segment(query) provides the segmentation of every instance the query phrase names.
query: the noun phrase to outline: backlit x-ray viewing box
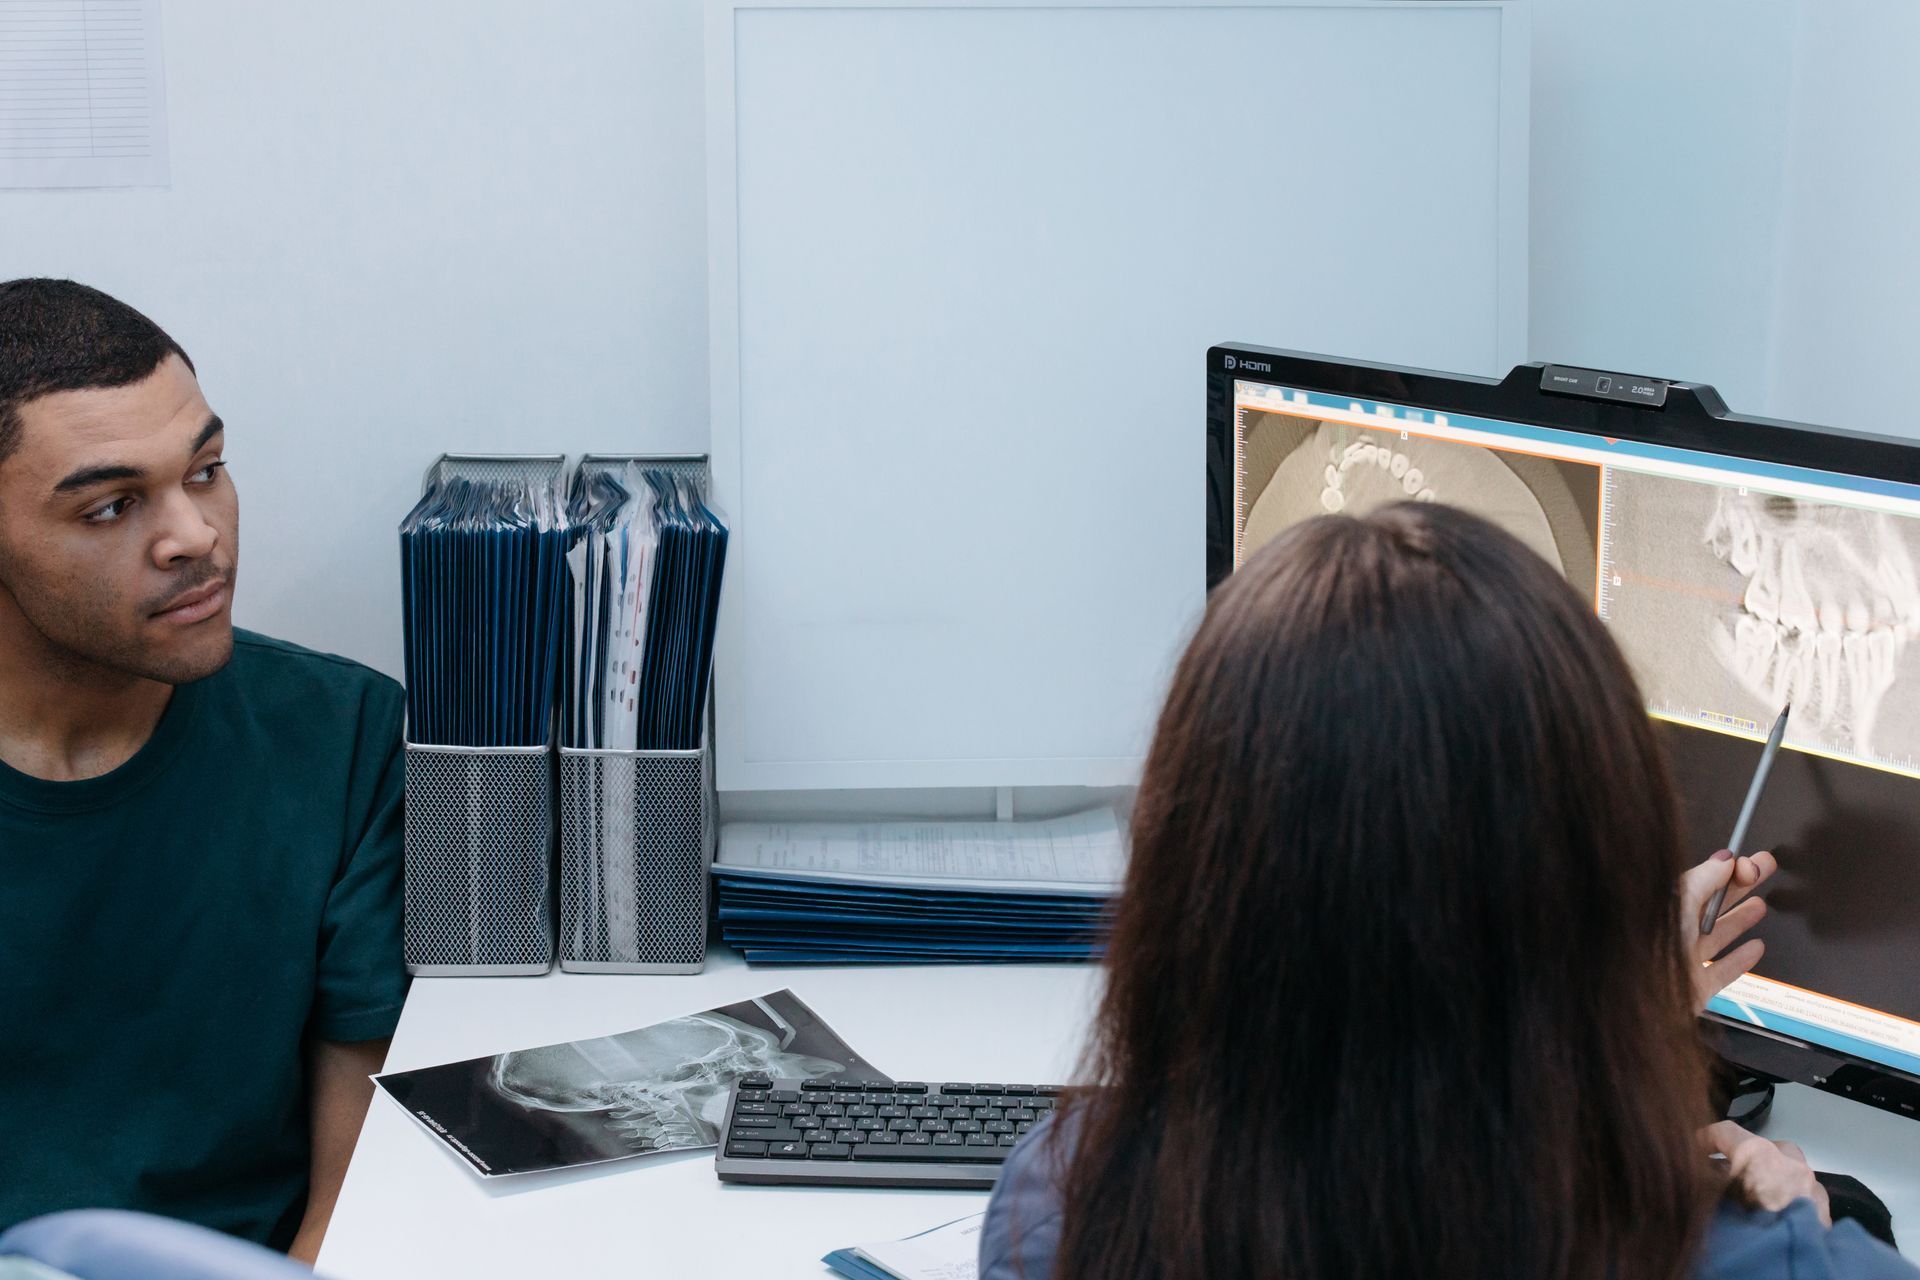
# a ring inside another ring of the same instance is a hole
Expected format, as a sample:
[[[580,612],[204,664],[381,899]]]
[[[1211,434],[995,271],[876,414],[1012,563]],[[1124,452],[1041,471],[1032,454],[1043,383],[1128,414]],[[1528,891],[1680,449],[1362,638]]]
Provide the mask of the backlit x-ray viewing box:
[[[1326,512],[1362,513],[1393,500],[1442,501],[1487,515],[1562,569],[1605,621],[1625,652],[1669,744],[1691,844],[1704,855],[1727,840],[1772,720],[1791,701],[1787,735],[1746,844],[1778,854],[1760,966],[1712,1001],[1707,1018],[1715,1047],[1739,1066],[1920,1116],[1920,569],[1920,443],[1888,436],[1732,414],[1710,386],[1549,365],[1522,365],[1499,381],[1227,345],[1208,354],[1207,579],[1211,587],[1286,526]]]

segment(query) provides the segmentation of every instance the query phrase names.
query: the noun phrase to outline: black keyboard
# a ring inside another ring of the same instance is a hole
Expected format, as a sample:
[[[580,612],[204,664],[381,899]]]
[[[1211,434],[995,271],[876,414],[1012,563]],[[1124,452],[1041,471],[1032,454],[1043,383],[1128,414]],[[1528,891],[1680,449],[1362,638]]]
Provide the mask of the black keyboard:
[[[1053,1085],[946,1082],[849,1083],[844,1081],[781,1079],[755,1074],[741,1079],[732,1096],[716,1160],[720,1180],[739,1183],[978,1189],[991,1189],[1013,1144],[1055,1108],[1063,1089]]]

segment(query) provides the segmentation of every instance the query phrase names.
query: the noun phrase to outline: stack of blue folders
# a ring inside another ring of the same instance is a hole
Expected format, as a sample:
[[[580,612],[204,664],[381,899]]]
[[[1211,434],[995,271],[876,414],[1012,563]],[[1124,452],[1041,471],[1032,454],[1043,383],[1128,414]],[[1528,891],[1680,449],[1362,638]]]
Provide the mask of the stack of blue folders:
[[[727,824],[713,871],[723,938],[751,963],[802,964],[1007,963],[1098,959],[1104,947],[1110,903],[1120,877],[1122,839],[1110,808],[1046,822],[1018,823]]]
[[[551,481],[526,478],[475,480],[457,477],[435,481],[401,524],[404,645],[409,741],[422,744],[474,747],[537,747],[547,743],[561,653],[560,634],[565,614],[565,550],[571,535],[560,517],[558,496]]]
[[[688,480],[632,463],[620,474],[582,471],[576,478],[567,511],[579,534],[566,556],[572,603],[567,651],[562,740],[570,748],[695,750],[703,744],[702,721],[710,679],[716,622],[729,530]]]

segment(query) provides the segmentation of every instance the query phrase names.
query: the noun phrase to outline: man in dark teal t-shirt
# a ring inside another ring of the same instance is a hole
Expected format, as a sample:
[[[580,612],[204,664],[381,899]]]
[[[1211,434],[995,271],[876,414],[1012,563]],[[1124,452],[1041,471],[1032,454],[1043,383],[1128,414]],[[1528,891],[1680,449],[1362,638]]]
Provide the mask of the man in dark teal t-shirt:
[[[146,317],[99,292],[62,280],[0,282],[0,1230],[39,1213],[78,1207],[126,1207],[172,1215],[274,1245],[310,1262],[317,1251],[406,991],[400,939],[402,694],[396,683],[361,666],[232,628],[239,504],[222,459],[224,424],[208,407],[186,354]]]

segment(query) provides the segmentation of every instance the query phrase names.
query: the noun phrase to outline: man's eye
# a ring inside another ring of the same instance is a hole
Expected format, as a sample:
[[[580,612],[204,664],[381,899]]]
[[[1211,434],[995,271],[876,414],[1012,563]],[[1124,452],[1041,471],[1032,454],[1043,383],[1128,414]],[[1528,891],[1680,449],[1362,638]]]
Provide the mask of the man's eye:
[[[207,484],[213,481],[218,471],[226,465],[223,459],[211,463],[192,474],[189,478],[189,483]]]
[[[86,514],[83,518],[86,522],[101,525],[113,523],[121,518],[134,500],[130,497],[121,497]]]

